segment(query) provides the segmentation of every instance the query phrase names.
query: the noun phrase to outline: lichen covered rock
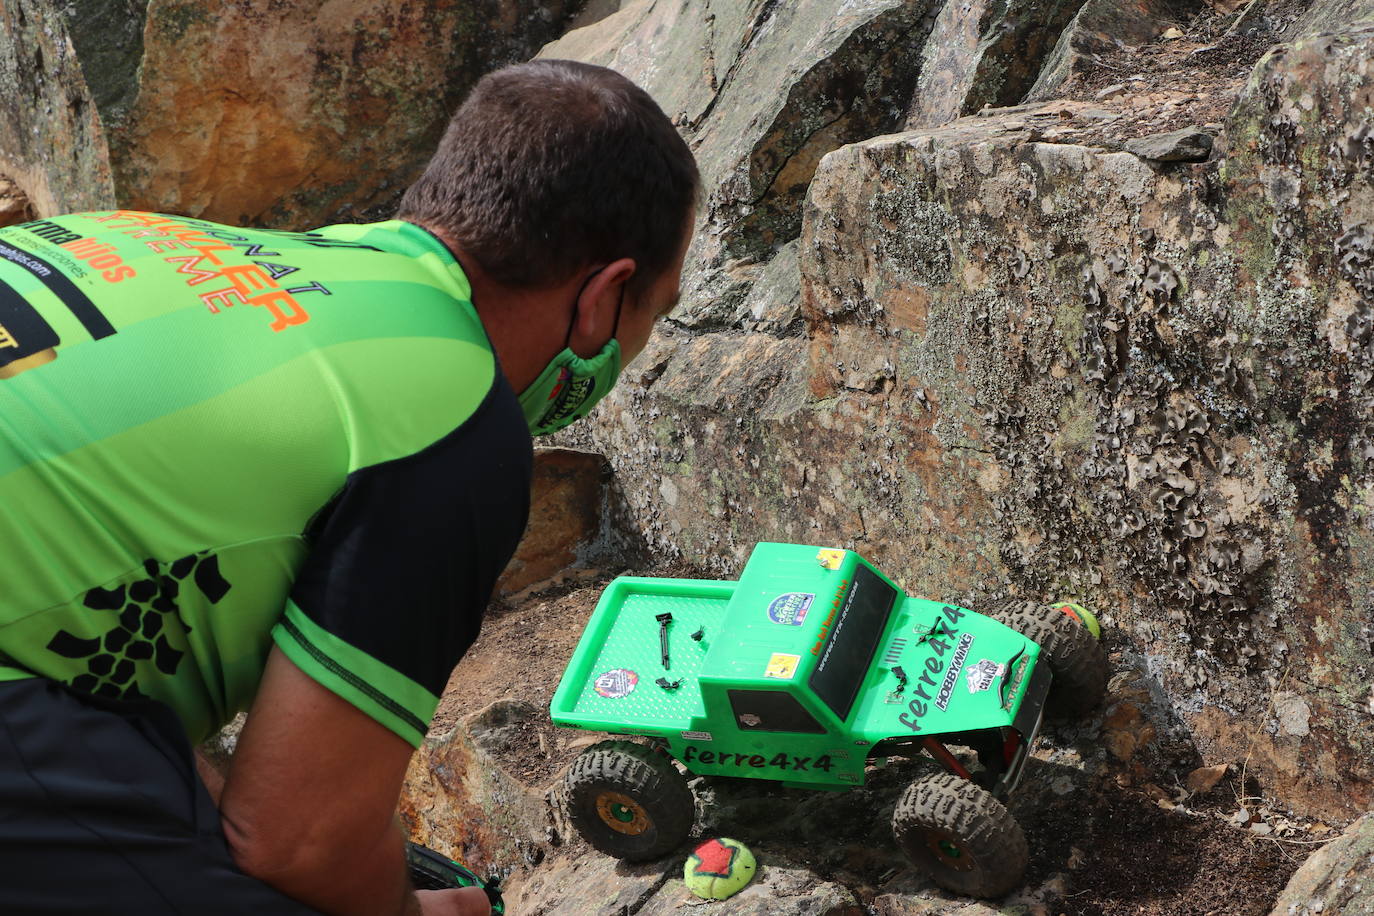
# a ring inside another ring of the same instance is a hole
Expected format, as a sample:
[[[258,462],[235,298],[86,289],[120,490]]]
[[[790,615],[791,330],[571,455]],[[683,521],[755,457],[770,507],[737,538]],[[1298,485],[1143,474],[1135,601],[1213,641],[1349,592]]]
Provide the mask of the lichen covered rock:
[[[802,280],[800,322],[735,326],[710,333],[687,322],[655,342],[585,436],[612,457],[639,525],[654,548],[733,574],[757,539],[804,541],[856,547],[916,593],[935,593],[973,605],[1001,594],[1082,596],[1139,652],[1158,692],[1170,698],[1208,761],[1249,760],[1248,773],[1297,809],[1342,820],[1369,806],[1374,780],[1369,678],[1374,508],[1374,388],[1374,184],[1369,167],[1373,32],[1356,30],[1279,49],[1258,67],[1209,164],[1162,166],[1093,146],[1034,142],[1035,107],[855,144],[826,156],[812,184],[798,258]],[[792,315],[787,284],[775,284],[780,301],[753,305],[759,315]],[[1308,711],[1297,729],[1292,705],[1271,700],[1292,693]]]

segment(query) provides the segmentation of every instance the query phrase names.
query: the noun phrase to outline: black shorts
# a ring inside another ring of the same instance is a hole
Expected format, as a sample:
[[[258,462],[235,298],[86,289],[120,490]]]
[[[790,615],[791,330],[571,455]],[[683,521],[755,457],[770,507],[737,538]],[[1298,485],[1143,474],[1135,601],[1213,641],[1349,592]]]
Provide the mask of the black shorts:
[[[218,916],[232,914],[299,916],[316,912],[239,871],[231,859],[216,808],[196,772],[192,749],[171,709],[154,701],[109,701],[77,694],[45,678],[0,682],[0,912],[7,916],[100,914]]]

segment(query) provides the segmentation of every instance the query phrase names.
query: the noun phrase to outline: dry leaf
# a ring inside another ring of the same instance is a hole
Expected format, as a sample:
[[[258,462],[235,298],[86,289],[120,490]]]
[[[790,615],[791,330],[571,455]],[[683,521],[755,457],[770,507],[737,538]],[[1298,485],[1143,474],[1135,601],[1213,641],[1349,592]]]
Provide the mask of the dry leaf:
[[[1229,764],[1219,764],[1214,766],[1202,767],[1194,770],[1187,775],[1185,782],[1187,789],[1194,794],[1202,794],[1211,790],[1225,776],[1229,769]]]

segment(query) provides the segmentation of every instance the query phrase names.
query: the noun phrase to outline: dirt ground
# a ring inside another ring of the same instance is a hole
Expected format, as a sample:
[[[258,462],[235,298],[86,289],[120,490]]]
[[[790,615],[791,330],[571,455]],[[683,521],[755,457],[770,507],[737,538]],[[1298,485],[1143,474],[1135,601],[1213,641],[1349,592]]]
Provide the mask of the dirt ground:
[[[1282,34],[1311,4],[1306,0],[1273,0],[1260,12],[1243,4],[1229,12],[1207,8],[1172,27],[1176,30],[1138,47],[1124,45],[1085,63],[1071,75],[1060,96],[1065,100],[1093,104],[1093,109],[1064,111],[1062,125],[1038,132],[1037,139],[1120,148],[1127,140],[1188,127],[1198,127],[1218,134],[1256,62],[1282,38]],[[1234,0],[1216,0],[1227,5]]]
[[[1096,726],[1067,730],[1048,729],[1013,808],[1032,846],[1027,883],[1049,907],[1041,912],[1070,916],[1262,916],[1319,838],[1285,839],[1261,836],[1230,822],[1244,795],[1231,777],[1206,793],[1179,801],[1156,786],[1182,784],[1191,763],[1153,773],[1148,784],[1113,760],[1084,764],[1102,745]],[[496,701],[518,698],[546,710],[561,673],[609,576],[600,576],[584,586],[547,592],[494,608],[481,636],[456,671],[436,719],[435,731]],[[900,762],[874,773],[869,785],[834,800],[817,799],[811,817],[835,807],[835,829],[809,835],[826,839],[810,841],[805,830],[782,829],[764,811],[778,811],[777,789],[730,779],[711,789],[733,832],[750,843],[808,863],[821,876],[847,885],[868,902],[890,891],[894,860],[886,825],[892,804],[910,778],[914,763]],[[577,752],[603,736],[557,728],[542,715],[505,736],[501,749],[502,765],[528,785],[543,787],[555,781]],[[875,811],[875,817],[845,832],[856,807]],[[692,575],[676,569],[648,575]],[[1113,670],[1122,662],[1113,651]]]

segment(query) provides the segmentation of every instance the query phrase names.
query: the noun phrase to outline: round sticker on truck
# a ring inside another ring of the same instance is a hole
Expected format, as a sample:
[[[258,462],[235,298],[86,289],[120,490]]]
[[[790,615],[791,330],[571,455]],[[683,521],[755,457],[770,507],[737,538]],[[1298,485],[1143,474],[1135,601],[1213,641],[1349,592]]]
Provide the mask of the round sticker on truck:
[[[605,672],[596,678],[593,685],[596,693],[607,698],[621,698],[632,692],[635,688],[639,679],[638,675],[633,670],[618,668]]]
[[[814,594],[802,593],[787,593],[775,598],[768,607],[767,613],[770,620],[778,624],[794,626],[801,626],[814,600]]]

